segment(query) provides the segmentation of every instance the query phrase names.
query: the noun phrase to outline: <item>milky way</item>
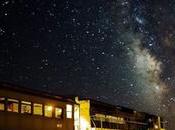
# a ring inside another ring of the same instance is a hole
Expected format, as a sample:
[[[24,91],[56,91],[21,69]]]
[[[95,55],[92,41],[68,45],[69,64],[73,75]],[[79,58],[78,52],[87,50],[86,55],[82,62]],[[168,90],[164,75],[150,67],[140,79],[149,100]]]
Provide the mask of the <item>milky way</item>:
[[[175,48],[174,44],[175,40],[175,1],[171,0],[157,0],[153,1],[149,0],[91,0],[87,1],[83,0],[44,0],[46,1],[38,0],[2,0],[0,3],[0,36],[1,40],[0,47],[0,80],[33,88],[53,92],[59,94],[74,94],[91,97],[100,100],[140,110],[157,114],[166,115],[172,105],[175,101],[175,89],[174,85],[175,81],[175,63],[174,56]]]

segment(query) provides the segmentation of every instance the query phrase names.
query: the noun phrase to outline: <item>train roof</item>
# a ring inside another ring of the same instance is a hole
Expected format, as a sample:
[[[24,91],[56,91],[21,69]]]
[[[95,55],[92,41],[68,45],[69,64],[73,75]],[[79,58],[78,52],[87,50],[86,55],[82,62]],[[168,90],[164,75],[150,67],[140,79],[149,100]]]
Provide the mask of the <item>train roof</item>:
[[[65,96],[59,95],[58,95],[44,91],[35,89],[31,89],[27,87],[13,84],[12,83],[0,82],[0,89],[10,90],[13,91],[22,93],[27,94],[33,95],[35,96],[39,96],[52,99],[57,100],[59,100],[65,102],[70,102],[76,104],[75,100],[72,100],[72,99]]]

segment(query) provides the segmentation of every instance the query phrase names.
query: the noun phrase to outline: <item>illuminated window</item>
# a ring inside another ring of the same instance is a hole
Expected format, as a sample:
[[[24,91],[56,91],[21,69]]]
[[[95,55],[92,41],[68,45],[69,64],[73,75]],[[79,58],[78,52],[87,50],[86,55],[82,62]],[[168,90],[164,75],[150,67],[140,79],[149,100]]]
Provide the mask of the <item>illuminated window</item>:
[[[31,114],[31,102],[22,101],[21,104],[21,113],[26,113]]]
[[[44,109],[44,115],[47,117],[52,117],[53,107],[51,106],[45,106]]]
[[[62,108],[55,108],[55,116],[56,118],[60,118],[62,114]]]
[[[19,101],[14,99],[8,99],[7,102],[7,111],[12,112],[18,112]]]
[[[68,118],[72,118],[72,105],[68,104],[66,106],[66,117]]]
[[[5,102],[5,98],[0,98],[0,110],[5,110],[5,104],[4,106]]]
[[[43,115],[43,109],[42,106],[43,108],[42,104],[40,104],[34,103],[33,106],[33,114],[36,115]]]

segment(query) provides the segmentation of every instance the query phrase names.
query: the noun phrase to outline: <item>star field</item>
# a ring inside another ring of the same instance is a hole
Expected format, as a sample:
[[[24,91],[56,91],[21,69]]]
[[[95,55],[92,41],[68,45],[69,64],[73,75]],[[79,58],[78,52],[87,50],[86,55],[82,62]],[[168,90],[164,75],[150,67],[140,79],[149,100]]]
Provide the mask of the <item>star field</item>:
[[[82,0],[34,0],[1,0],[0,5],[0,80],[17,84],[60,94],[75,94],[93,98],[115,104],[117,104],[143,111],[149,112],[166,116],[175,101],[175,89],[174,85],[175,81],[175,69],[174,54],[175,48],[174,44],[175,40],[175,0],[157,0],[153,1],[149,0],[92,0],[88,1]]]

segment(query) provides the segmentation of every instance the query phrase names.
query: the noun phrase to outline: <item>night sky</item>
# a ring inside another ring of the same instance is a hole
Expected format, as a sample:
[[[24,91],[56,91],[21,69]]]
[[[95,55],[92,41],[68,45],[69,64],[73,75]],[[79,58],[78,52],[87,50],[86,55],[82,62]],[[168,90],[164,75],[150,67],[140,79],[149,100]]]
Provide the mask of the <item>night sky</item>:
[[[4,81],[24,86],[51,92],[63,95],[79,95],[93,98],[99,100],[132,108],[139,110],[157,114],[166,115],[170,107],[175,101],[175,36],[175,0],[0,0],[0,81]]]

